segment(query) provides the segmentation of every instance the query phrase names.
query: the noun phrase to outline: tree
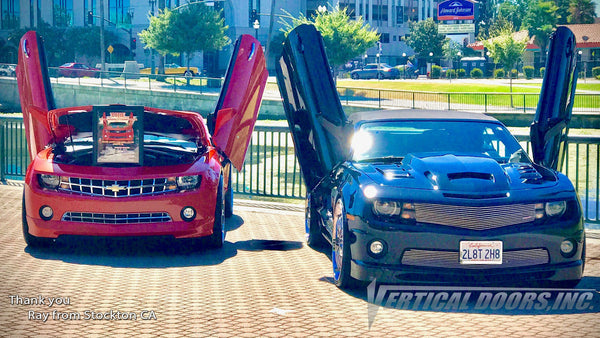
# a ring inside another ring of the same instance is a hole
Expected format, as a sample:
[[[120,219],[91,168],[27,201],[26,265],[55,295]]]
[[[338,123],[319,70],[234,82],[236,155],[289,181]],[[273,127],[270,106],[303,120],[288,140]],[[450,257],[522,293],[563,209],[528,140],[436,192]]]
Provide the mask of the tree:
[[[557,13],[558,19],[557,23],[561,25],[568,24],[567,20],[568,16],[570,13],[569,9],[570,7],[570,0],[554,0],[554,2],[557,7]]]
[[[546,50],[549,40],[550,35],[556,26],[559,18],[557,12],[558,8],[552,1],[534,0],[530,5],[527,13],[524,19],[523,25],[528,31],[530,36],[534,36],[536,44],[540,47],[541,60],[544,65],[545,62]]]
[[[447,39],[444,43],[442,48],[443,50],[443,54],[451,63],[451,68],[454,68],[454,62],[459,60],[461,55],[461,53],[462,45],[457,42],[453,40]]]
[[[515,39],[511,30],[505,30],[498,36],[484,42],[484,45],[490,53],[490,57],[494,59],[495,62],[502,64],[507,74],[509,74],[510,84],[510,91],[512,94],[512,80],[511,71],[515,65],[522,56],[528,41],[522,40],[520,41]],[[511,97],[511,107],[512,105],[512,95]]]
[[[189,61],[193,53],[197,51],[219,50],[230,42],[225,33],[229,26],[224,26],[224,20],[221,16],[221,12],[209,7],[202,3],[193,3],[184,7],[179,11],[172,11],[168,9],[160,10],[158,16],[149,16],[150,23],[148,28],[139,33],[141,40],[145,45],[144,48],[152,48],[156,50],[163,56],[169,54],[177,56],[185,52],[187,59],[187,66],[189,70]]]
[[[216,10],[212,7],[207,6],[203,3],[189,4],[181,10],[175,13],[173,23],[174,29],[177,33],[175,37],[175,43],[177,47],[171,54],[176,56],[184,52],[186,56],[186,66],[189,71],[189,62],[195,51],[208,51],[219,50],[230,43],[230,39],[227,37],[226,32],[228,28],[224,23],[224,19],[221,14],[221,10]]]
[[[426,20],[415,22],[410,22],[410,35],[405,40],[408,46],[410,46],[420,58],[430,58],[429,53],[433,53],[433,58],[443,56],[443,51],[442,47],[446,38],[443,34],[438,34],[437,26],[431,17]]]
[[[334,78],[336,68],[344,64],[354,58],[364,54],[366,50],[374,45],[379,39],[379,34],[359,17],[355,20],[351,20],[345,7],[341,9],[336,7],[331,10],[319,12],[310,19],[301,14],[298,18],[293,18],[292,23],[282,21],[284,28],[281,29],[286,35],[294,28],[302,24],[313,24],[322,36],[326,53],[330,64],[334,69]]]
[[[497,0],[481,0],[476,2],[477,10],[478,10],[477,35],[480,40],[487,39],[489,36],[489,29],[490,25],[494,20],[495,8]]]
[[[497,11],[497,21],[501,18],[511,23],[515,30],[517,31],[521,30],[522,23],[526,12],[528,8],[528,4],[527,0],[517,0],[515,1],[505,1],[499,4]],[[492,36],[494,34],[489,34]]]
[[[595,3],[590,0],[571,0],[569,7],[569,14],[567,20],[569,23],[576,24],[591,24],[595,22]]]

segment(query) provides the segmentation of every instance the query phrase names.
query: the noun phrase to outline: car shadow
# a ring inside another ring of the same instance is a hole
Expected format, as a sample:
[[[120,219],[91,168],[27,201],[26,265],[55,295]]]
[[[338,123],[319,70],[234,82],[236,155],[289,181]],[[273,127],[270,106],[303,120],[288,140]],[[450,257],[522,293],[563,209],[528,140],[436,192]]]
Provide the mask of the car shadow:
[[[303,247],[301,242],[267,240],[256,239],[237,242],[227,241],[227,236],[222,248],[214,249],[203,247],[202,241],[176,240],[170,237],[63,237],[49,248],[34,248],[27,246],[24,251],[37,259],[46,260],[57,260],[73,264],[96,265],[125,268],[161,268],[218,265],[237,255],[238,250],[249,251],[275,250],[279,251],[294,250]],[[237,229],[244,224],[243,218],[234,215],[226,220],[225,228],[227,232]]]

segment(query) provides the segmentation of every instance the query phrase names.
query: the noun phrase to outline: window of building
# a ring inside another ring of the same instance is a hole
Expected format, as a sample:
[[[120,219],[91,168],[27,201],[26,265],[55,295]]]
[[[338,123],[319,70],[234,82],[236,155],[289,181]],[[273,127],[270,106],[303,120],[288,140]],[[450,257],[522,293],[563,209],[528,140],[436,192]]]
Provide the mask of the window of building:
[[[1,29],[11,29],[19,27],[20,11],[19,0],[2,0],[0,4],[2,13],[1,18]]]
[[[108,6],[109,16],[108,20],[116,24],[131,24],[131,15],[129,14],[130,4],[130,0],[108,0]]]
[[[380,41],[383,43],[388,43],[390,42],[389,33],[381,33],[380,37]]]
[[[73,0],[53,0],[53,22],[54,26],[60,27],[71,26],[73,23]]]

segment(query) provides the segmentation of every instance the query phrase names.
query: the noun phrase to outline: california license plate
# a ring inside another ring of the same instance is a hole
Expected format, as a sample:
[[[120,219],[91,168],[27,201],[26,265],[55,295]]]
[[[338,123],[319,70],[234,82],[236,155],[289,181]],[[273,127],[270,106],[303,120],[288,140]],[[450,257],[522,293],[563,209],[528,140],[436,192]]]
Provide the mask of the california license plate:
[[[502,264],[502,257],[503,245],[502,241],[460,241],[460,264]]]

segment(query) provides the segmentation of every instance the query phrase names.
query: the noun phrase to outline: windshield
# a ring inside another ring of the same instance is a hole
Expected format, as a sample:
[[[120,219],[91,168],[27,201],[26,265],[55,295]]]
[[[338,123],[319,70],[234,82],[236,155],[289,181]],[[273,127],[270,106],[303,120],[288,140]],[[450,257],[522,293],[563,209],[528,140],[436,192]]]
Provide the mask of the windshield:
[[[485,156],[490,157],[501,163],[510,162],[530,162],[519,144],[506,128],[499,124],[475,121],[431,120],[427,121],[381,121],[362,123],[356,132],[352,141],[353,161],[393,160],[398,161],[410,153],[415,154],[447,154]]]

